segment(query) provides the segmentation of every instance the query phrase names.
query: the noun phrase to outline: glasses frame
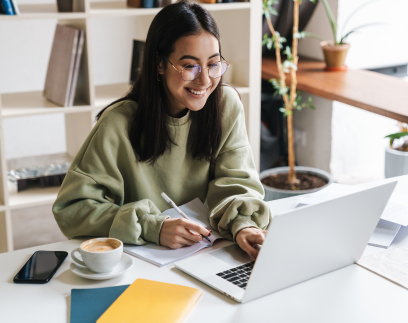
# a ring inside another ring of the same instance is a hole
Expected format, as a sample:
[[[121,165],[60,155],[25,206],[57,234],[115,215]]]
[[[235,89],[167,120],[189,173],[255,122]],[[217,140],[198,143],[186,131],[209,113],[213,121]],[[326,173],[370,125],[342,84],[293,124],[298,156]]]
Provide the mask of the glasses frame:
[[[193,81],[199,77],[203,71],[203,70],[207,70],[208,72],[209,77],[215,79],[221,77],[227,70],[230,65],[220,54],[221,60],[214,63],[225,61],[227,64],[227,68],[223,74],[222,74],[218,77],[211,77],[209,73],[209,72],[210,67],[203,68],[200,64],[196,64],[194,65],[199,65],[201,69],[201,72],[198,73],[194,79],[190,80],[185,80],[182,76],[182,74],[183,70],[188,66],[183,67],[182,70],[178,70],[169,60],[167,57],[164,57],[171,65],[175,70],[179,72],[182,79],[187,82],[192,81]]]

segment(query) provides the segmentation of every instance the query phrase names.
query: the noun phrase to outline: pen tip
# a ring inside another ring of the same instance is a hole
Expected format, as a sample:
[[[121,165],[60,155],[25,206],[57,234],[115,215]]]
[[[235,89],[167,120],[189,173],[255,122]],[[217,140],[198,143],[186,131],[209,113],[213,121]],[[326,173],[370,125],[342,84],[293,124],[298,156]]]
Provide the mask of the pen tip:
[[[170,200],[167,195],[163,192],[162,191],[161,196],[168,202],[170,202]]]

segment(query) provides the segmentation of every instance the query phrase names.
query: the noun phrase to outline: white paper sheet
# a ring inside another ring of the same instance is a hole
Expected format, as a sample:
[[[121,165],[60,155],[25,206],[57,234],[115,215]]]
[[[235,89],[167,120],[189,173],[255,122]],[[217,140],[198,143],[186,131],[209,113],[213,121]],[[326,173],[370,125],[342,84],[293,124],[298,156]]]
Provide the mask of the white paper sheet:
[[[361,266],[366,268],[408,289],[408,245],[404,245],[397,248],[390,249],[386,251],[372,255],[361,258],[357,263]]]
[[[385,248],[385,249],[389,248],[400,229],[401,225],[381,219],[378,224],[369,240],[368,245],[376,247]]]
[[[125,252],[161,267],[168,264],[183,258],[189,256],[202,249],[211,246],[217,239],[222,238],[218,232],[212,231],[210,238],[211,243],[204,239],[200,242],[192,246],[178,249],[172,249],[151,243],[143,246],[138,246],[125,244],[124,249]],[[211,228],[208,217],[208,208],[201,202],[199,198],[197,198],[179,207],[190,219],[201,224],[206,228]],[[182,218],[174,208],[162,212],[163,215],[169,215],[173,218]]]

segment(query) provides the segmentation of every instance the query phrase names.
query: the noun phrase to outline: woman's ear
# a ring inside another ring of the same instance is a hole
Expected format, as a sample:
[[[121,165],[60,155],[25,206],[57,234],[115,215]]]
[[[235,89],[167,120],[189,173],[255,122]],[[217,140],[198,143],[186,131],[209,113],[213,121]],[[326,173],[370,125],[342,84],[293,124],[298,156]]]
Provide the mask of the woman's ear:
[[[161,57],[157,54],[156,54],[157,70],[158,74],[164,74],[164,63]]]

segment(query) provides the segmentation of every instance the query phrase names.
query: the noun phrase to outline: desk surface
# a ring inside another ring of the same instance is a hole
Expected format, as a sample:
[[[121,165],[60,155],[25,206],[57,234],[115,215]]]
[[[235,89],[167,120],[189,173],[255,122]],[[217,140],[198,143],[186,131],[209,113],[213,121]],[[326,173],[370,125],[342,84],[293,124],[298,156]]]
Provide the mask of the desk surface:
[[[300,57],[297,75],[298,89],[327,99],[337,101],[403,122],[408,122],[408,83],[398,78],[364,70],[351,69],[343,72],[328,72],[324,71],[325,63],[306,59]],[[262,58],[262,78],[267,80],[278,77],[278,73],[275,60],[270,58]],[[289,85],[290,75],[287,74],[287,82]]]
[[[134,267],[123,276],[104,281],[92,281],[78,277],[70,271],[69,266],[72,260],[69,256],[51,281],[43,285],[19,285],[12,282],[13,277],[35,250],[64,250],[70,253],[83,240],[72,240],[1,254],[0,255],[0,322],[42,322],[69,322],[71,288],[94,288],[130,284],[137,278],[143,278],[194,287],[203,290],[203,295],[183,322],[206,323],[220,322],[224,323],[273,322],[319,323],[382,322],[390,323],[407,321],[406,304],[408,304],[408,290],[397,285],[357,265],[352,265],[277,292],[245,304],[237,303],[175,268],[172,264],[160,268],[138,259],[134,257]],[[271,202],[271,207],[276,215],[293,203],[293,198]],[[401,230],[392,247],[408,241],[408,226]],[[408,192],[408,176],[401,177],[396,189],[400,192]],[[367,247],[365,253],[379,252],[379,248]],[[207,252],[222,245],[217,243],[203,252]]]

